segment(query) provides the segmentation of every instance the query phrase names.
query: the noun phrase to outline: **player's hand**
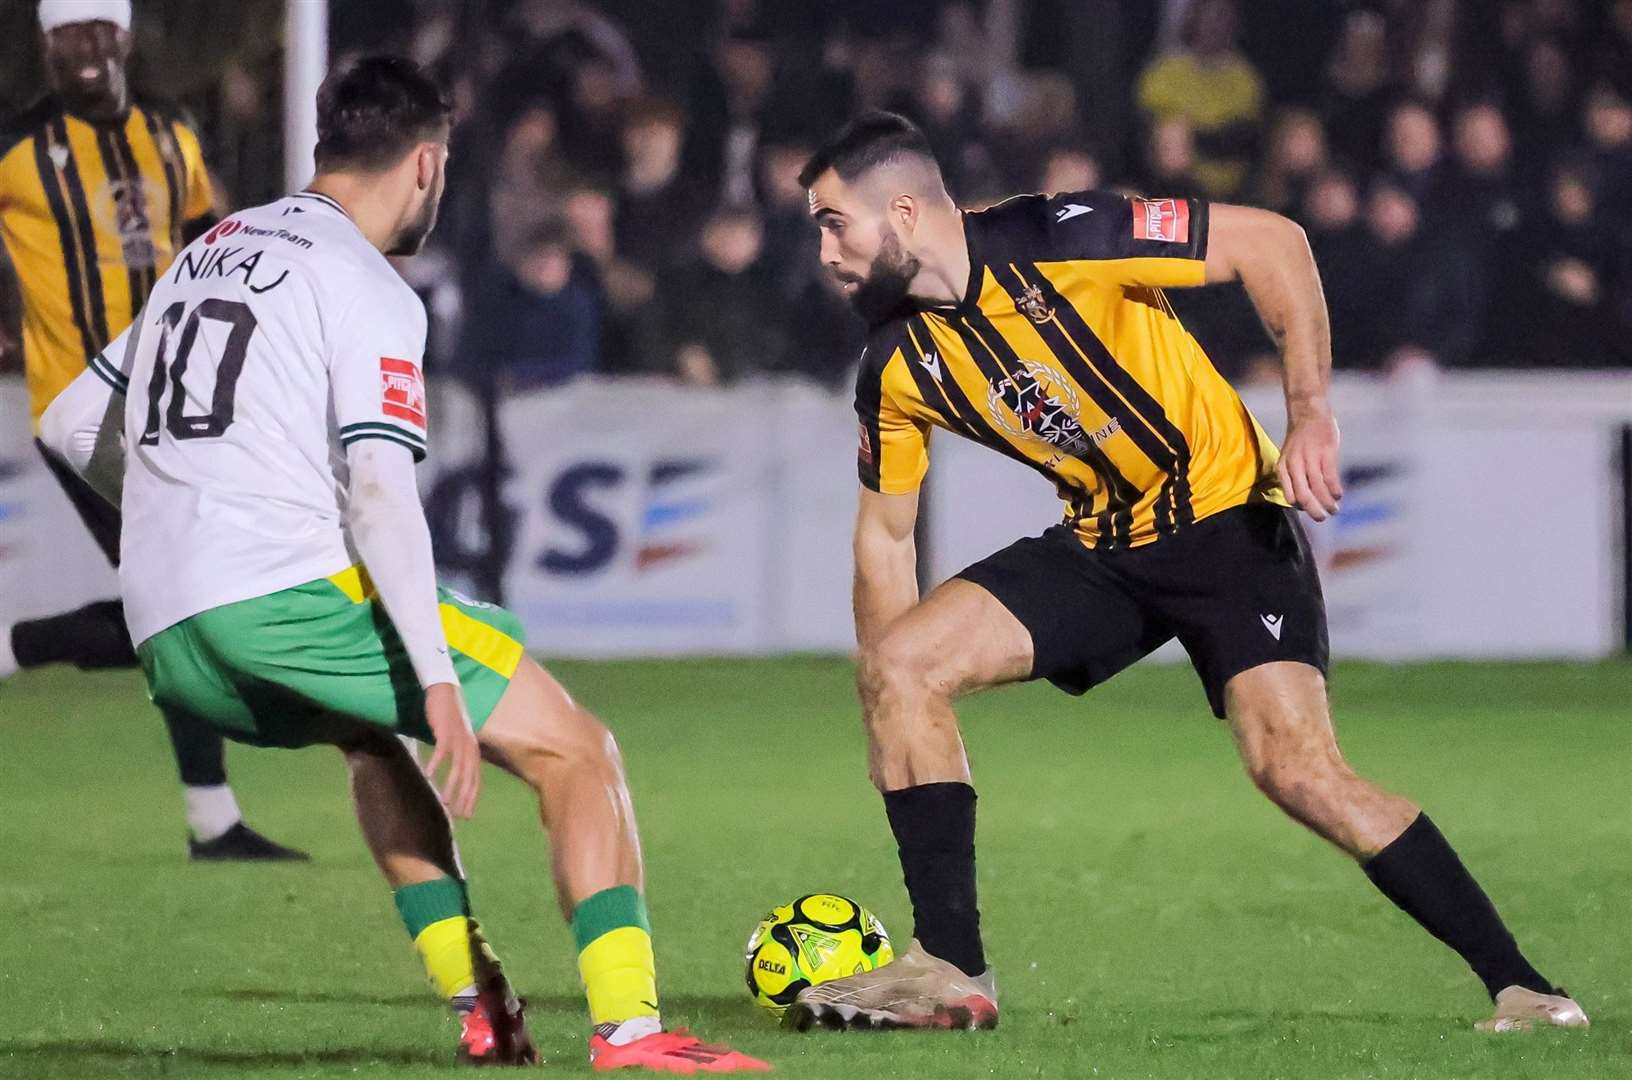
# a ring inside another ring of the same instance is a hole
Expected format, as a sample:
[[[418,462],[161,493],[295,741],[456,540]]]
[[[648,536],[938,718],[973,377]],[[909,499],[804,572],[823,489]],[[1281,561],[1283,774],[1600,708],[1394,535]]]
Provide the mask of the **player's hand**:
[[[474,812],[481,781],[481,753],[459,687],[451,683],[438,683],[427,688],[425,700],[426,719],[435,741],[435,750],[424,771],[435,787],[437,771],[445,762],[448,766],[446,779],[440,790],[441,799],[454,817],[467,818]]]
[[[1278,468],[1281,487],[1293,504],[1319,523],[1337,512],[1342,493],[1339,465],[1339,428],[1327,404],[1321,403],[1300,408],[1291,417]]]

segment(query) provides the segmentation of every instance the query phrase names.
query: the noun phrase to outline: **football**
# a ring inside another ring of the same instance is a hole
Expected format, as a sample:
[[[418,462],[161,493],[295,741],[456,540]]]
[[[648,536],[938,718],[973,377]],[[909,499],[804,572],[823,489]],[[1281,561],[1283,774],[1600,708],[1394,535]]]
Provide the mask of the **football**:
[[[872,913],[854,900],[831,894],[804,895],[767,913],[754,929],[746,944],[746,984],[756,1003],[779,1016],[803,989],[820,983],[874,969],[892,961],[893,951],[885,927]]]

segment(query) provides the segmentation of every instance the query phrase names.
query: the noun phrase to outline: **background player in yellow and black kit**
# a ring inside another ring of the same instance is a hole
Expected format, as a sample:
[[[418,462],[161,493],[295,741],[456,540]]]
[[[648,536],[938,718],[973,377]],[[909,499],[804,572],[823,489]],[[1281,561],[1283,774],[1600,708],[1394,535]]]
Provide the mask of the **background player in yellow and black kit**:
[[[126,73],[131,48],[129,0],[42,0],[40,17],[53,92],[0,129],[0,228],[23,295],[23,358],[34,424],[57,394],[84,371],[88,360],[129,325],[155,282],[185,243],[213,224],[212,193],[197,137],[173,109],[131,100]],[[298,859],[305,855],[267,840],[243,823],[226,777],[222,736],[187,717],[166,717],[186,797],[190,853],[194,859]],[[89,669],[137,665],[119,601],[110,600],[57,616],[0,627],[0,672],[67,661]],[[42,447],[41,452],[104,553],[117,565],[119,514]]]
[[[974,792],[952,701],[962,691],[1040,677],[1080,694],[1176,636],[1190,654],[1215,714],[1228,720],[1251,778],[1282,810],[1358,860],[1378,889],[1469,963],[1498,1004],[1488,1028],[1535,1022],[1584,1026],[1585,1013],[1527,962],[1482,890],[1418,806],[1354,774],[1335,743],[1326,697],[1327,637],[1320,583],[1293,506],[1320,520],[1338,508],[1338,430],[1326,398],[1331,351],[1324,299],[1305,237],[1295,224],[1269,212],[1179,198],[1133,198],[1097,191],[1013,198],[981,213],[961,213],[948,195],[927,140],[903,118],[880,112],[857,120],[814,156],[802,176],[822,238],[821,257],[873,325],[857,379],[862,491],[855,540],[859,679],[874,781],[882,791],[914,909],[917,942],[887,968],[805,990],[790,1014],[795,1025],[991,1026],[997,1019],[996,991],[980,938],[974,872]],[[1056,484],[1067,506],[1064,523],[979,562],[919,601],[912,536],[932,428],[948,429],[1023,462]],[[1283,352],[1289,429],[1278,450],[1176,317],[1162,289],[1239,279]]]

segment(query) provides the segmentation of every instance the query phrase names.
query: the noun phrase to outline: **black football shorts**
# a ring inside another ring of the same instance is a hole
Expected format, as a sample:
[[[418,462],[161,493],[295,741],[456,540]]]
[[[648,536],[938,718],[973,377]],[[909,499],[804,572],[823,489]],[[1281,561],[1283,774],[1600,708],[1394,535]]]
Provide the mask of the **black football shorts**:
[[[1317,568],[1294,511],[1271,504],[1254,504],[1221,511],[1173,535],[1139,547],[1099,552],[1083,545],[1069,525],[1054,526],[1039,537],[1025,538],[964,570],[958,577],[985,588],[1029,630],[1034,648],[1033,678],[1045,678],[1072,694],[1083,694],[1176,636],[1188,652],[1215,715],[1224,719],[1224,687],[1233,676],[1264,663],[1295,660],[1327,673],[1329,654],[1325,609]]]

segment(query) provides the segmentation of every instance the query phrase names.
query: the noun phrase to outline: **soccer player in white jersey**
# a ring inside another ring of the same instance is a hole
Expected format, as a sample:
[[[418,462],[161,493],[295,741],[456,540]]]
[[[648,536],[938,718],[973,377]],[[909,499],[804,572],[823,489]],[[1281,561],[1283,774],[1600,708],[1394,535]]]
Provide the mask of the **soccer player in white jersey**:
[[[412,469],[426,451],[427,415],[421,365],[427,324],[422,306],[384,257],[416,253],[435,224],[448,150],[450,105],[445,93],[408,60],[377,56],[330,75],[319,94],[318,173],[307,191],[229,217],[183,251],[156,286],[144,311],[45,415],[43,436],[101,491],[123,500],[122,586],[130,628],[155,702],[208,719],[234,739],[265,746],[337,745],[345,755],[361,827],[433,984],[463,1019],[460,1057],[479,1063],[526,1064],[537,1060],[519,1004],[473,917],[448,815],[473,812],[484,758],[536,789],[551,845],[558,898],[575,934],[593,1029],[589,1044],[594,1068],[717,1073],[768,1069],[763,1062],[661,1027],[635,817],[613,737],[522,650],[520,625],[510,613],[436,589],[430,539]],[[432,740],[436,748],[423,774],[396,735]],[[440,801],[433,779],[446,766]]]

